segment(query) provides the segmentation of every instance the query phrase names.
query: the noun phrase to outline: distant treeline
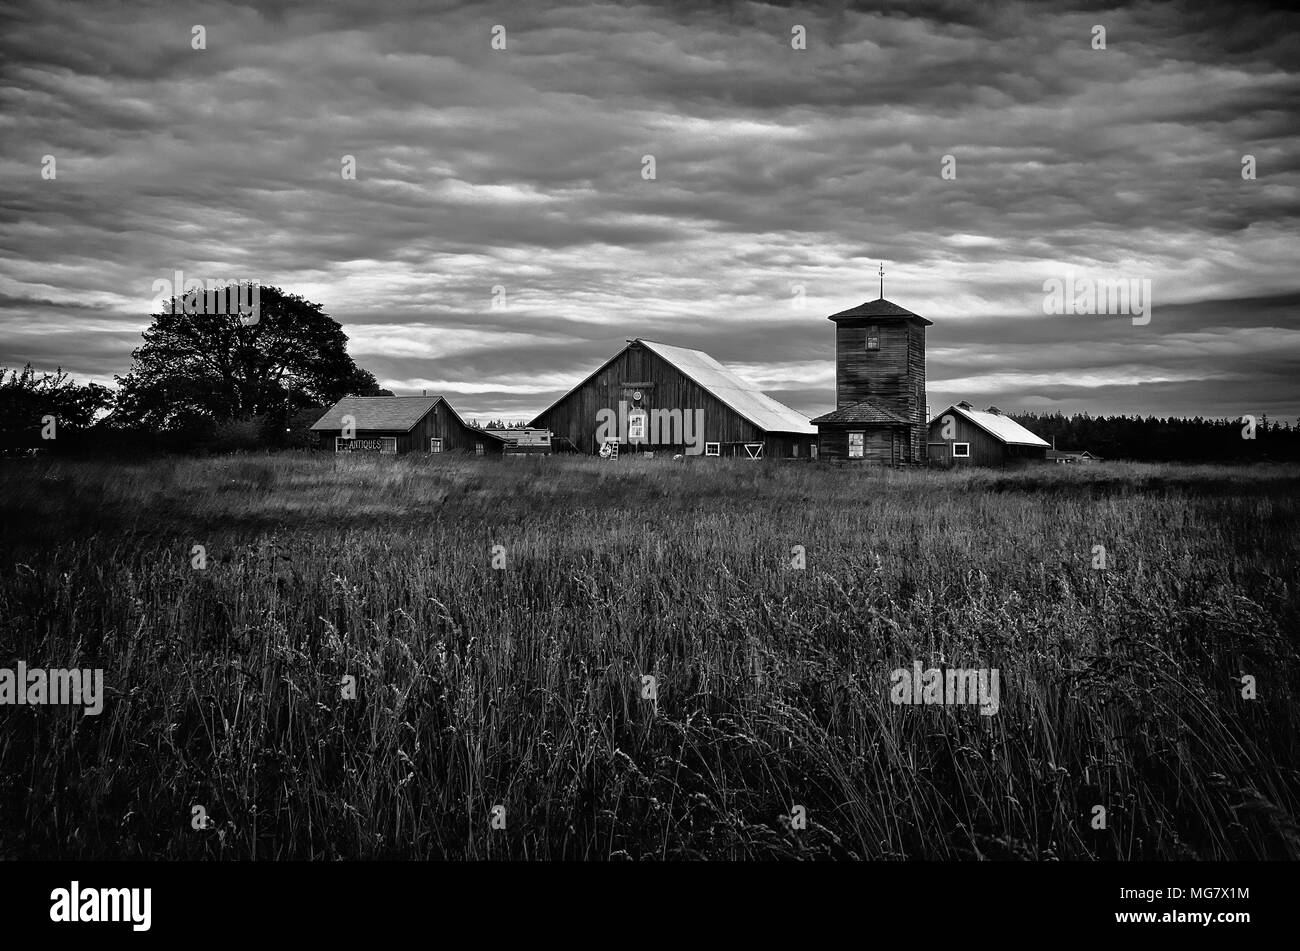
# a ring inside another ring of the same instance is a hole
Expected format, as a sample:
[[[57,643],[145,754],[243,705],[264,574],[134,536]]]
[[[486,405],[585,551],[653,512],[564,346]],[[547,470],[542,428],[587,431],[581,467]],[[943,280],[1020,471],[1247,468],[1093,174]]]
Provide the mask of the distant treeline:
[[[1228,419],[1139,416],[1105,416],[1023,413],[1007,413],[1016,421],[1050,443],[1054,439],[1057,450],[1088,451],[1105,459],[1123,459],[1141,461],[1300,461],[1300,419],[1296,425],[1274,421],[1263,415],[1253,421],[1248,416]]]

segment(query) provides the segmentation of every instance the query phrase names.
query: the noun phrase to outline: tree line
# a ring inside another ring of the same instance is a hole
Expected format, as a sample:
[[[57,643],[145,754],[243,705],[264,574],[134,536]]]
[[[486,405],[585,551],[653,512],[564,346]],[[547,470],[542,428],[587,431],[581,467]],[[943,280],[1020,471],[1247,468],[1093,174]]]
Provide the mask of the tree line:
[[[1265,413],[1259,417],[1209,418],[1198,416],[1192,418],[1127,415],[1094,417],[1086,412],[1068,415],[1058,414],[1008,413],[1009,417],[1050,443],[1054,437],[1057,450],[1088,451],[1103,458],[1142,461],[1232,462],[1257,460],[1300,461],[1300,419],[1294,425],[1269,419]]]

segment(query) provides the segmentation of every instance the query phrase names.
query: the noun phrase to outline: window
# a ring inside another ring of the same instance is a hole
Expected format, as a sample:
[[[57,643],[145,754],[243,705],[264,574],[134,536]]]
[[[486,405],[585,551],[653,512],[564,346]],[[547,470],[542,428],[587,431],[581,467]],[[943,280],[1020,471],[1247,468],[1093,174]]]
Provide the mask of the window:
[[[818,445],[814,444],[810,446],[810,458],[815,460],[818,456]]]
[[[968,458],[970,455],[970,444],[967,442],[954,442],[952,445],[952,456],[955,458]]]
[[[799,447],[797,443],[792,444],[792,454],[791,452],[792,457],[798,457],[799,453]]]
[[[848,452],[849,458],[864,458],[864,446],[865,432],[850,432],[848,435]]]
[[[484,444],[481,442],[477,442],[475,446],[475,455],[484,455],[485,453]]]
[[[432,453],[438,453],[443,451],[443,438],[438,437],[430,438],[430,444],[429,451]]]
[[[865,349],[869,351],[879,350],[880,345],[879,328],[875,326],[867,327]]]
[[[629,414],[628,421],[628,436],[629,440],[642,440],[646,438],[646,430],[647,414],[641,410],[634,410]]]
[[[706,442],[704,455],[707,457],[720,457],[720,442]]]

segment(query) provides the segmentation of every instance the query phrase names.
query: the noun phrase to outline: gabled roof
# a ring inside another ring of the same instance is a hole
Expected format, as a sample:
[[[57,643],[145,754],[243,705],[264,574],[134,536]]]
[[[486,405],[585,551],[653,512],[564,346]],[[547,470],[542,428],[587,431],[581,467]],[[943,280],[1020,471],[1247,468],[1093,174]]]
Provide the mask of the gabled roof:
[[[637,338],[639,342],[756,426],[768,432],[783,432],[816,435],[816,429],[805,416],[769,396],[703,351],[682,348]]]
[[[890,410],[868,399],[820,416],[812,420],[813,425],[834,424],[899,425],[907,425],[907,421]]]
[[[531,420],[530,427],[576,390],[594,378],[634,345],[641,345],[673,366],[684,375],[705,389],[739,415],[765,431],[815,435],[817,431],[803,415],[766,395],[703,351],[687,349],[636,338]]]
[[[338,401],[312,426],[312,430],[330,430],[343,428],[342,416],[353,415],[358,430],[386,430],[402,432],[408,431],[429,413],[441,398],[440,396],[420,397],[379,396],[375,397],[349,396]]]
[[[882,297],[874,301],[865,302],[855,307],[829,316],[828,319],[834,321],[856,319],[876,319],[880,320],[899,319],[915,319],[926,325],[934,323]]]
[[[949,413],[959,414],[1004,444],[1051,448],[1048,443],[1000,412],[979,411],[964,405],[954,404],[936,415],[930,421],[930,425]]]

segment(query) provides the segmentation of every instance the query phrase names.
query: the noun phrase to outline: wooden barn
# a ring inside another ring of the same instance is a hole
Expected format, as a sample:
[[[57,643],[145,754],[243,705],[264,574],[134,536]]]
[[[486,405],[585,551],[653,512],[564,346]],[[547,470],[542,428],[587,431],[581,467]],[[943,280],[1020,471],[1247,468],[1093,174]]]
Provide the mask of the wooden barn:
[[[529,424],[552,430],[555,448],[565,445],[585,453],[597,453],[608,443],[607,453],[643,452],[760,459],[808,458],[815,453],[816,431],[805,416],[766,395],[705,352],[635,338]]]
[[[348,396],[337,402],[311,428],[318,435],[320,448],[337,452],[375,452],[385,454],[459,452],[500,455],[509,442],[504,438],[468,425],[442,396],[384,396],[372,397]]]
[[[939,413],[929,424],[929,459],[932,464],[947,466],[1001,466],[1020,461],[1046,461],[1049,444],[1005,415],[996,406],[984,411],[975,410],[969,402],[962,401]]]
[[[933,322],[882,298],[829,316],[836,326],[836,410],[812,420],[819,432],[819,452],[822,457],[888,464],[920,463],[926,458],[927,444],[926,409],[925,328]]]

